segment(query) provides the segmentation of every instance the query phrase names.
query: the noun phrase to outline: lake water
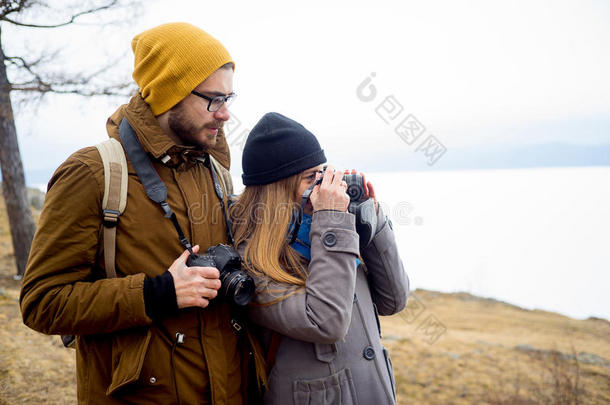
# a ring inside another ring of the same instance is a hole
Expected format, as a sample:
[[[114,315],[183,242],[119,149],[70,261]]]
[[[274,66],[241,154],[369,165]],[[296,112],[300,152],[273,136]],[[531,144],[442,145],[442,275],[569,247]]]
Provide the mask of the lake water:
[[[447,292],[464,291],[509,302],[525,308],[550,310],[577,318],[596,316],[610,319],[610,167],[585,167],[581,168],[549,168],[497,170],[371,173],[366,177],[372,181],[379,199],[392,219],[401,254],[413,289],[422,288]],[[240,178],[234,177],[236,191],[242,187]]]
[[[536,308],[554,311],[577,318],[596,316],[610,319],[610,167],[589,167],[585,168],[543,168],[506,170],[370,173],[368,177],[393,220],[394,228],[404,263],[413,288],[424,288],[448,292],[461,291],[502,300],[530,309]]]

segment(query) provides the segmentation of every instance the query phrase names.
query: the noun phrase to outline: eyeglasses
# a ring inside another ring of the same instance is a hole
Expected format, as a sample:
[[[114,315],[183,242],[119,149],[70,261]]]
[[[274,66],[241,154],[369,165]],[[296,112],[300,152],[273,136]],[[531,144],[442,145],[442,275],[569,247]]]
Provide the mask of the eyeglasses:
[[[231,93],[225,96],[209,97],[194,90],[190,93],[209,101],[207,108],[208,112],[216,112],[221,108],[224,103],[228,103],[231,100],[236,97],[236,93]]]

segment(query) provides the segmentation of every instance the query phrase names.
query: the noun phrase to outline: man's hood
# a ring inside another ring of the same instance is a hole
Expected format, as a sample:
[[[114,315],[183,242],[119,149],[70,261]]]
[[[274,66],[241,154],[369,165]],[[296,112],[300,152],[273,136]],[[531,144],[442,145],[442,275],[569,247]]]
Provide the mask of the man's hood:
[[[197,156],[201,156],[206,152],[193,146],[180,145],[175,143],[161,128],[147,103],[138,94],[131,98],[129,103],[120,107],[107,121],[107,131],[110,137],[120,140],[119,131],[119,126],[123,118],[126,118],[134,130],[143,148],[155,158],[159,159],[166,155],[171,158],[167,164],[177,167]],[[212,149],[207,151],[224,167],[228,170],[230,169],[230,152],[223,129],[219,128],[216,145]]]

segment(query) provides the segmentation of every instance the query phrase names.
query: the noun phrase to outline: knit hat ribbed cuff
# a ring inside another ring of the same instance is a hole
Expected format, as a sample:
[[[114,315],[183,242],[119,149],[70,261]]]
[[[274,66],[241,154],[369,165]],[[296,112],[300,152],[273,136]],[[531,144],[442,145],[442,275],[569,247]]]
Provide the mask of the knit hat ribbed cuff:
[[[297,122],[278,113],[272,112],[264,115],[253,128],[249,134],[244,147],[242,158],[242,178],[244,185],[265,185],[289,177],[326,162],[325,154],[315,136],[302,125]]]
[[[247,175],[242,173],[242,180],[244,185],[261,185],[268,184],[299,173],[303,171],[326,162],[326,158],[323,150],[320,150],[294,161],[286,163],[278,167],[266,172],[256,173]]]

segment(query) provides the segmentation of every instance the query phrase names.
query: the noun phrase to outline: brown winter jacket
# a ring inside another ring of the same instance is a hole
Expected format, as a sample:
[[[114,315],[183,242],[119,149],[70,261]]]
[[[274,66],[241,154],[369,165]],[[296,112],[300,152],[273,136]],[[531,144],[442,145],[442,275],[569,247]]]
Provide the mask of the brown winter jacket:
[[[161,275],[184,250],[169,219],[165,218],[161,208],[148,197],[128,159],[128,201],[117,230],[116,263],[118,279],[106,279],[101,250],[101,203],[104,190],[104,175],[100,157],[95,146],[74,152],[56,171],[49,183],[46,199],[32,247],[23,283],[20,300],[24,323],[35,330],[48,334],[77,334],[77,368],[78,400],[79,404],[117,404],[121,403],[156,404],[236,404],[241,403],[241,366],[236,336],[230,326],[228,305],[214,300],[209,308],[181,310],[177,315],[153,322],[146,314],[143,293],[144,278]],[[227,242],[225,225],[209,171],[202,163],[192,158],[199,151],[174,143],[161,129],[147,104],[138,95],[109,118],[107,125],[109,136],[119,140],[118,127],[123,117],[129,121],[143,147],[153,158],[154,166],[168,189],[168,201],[188,239],[205,251],[209,246]],[[218,143],[211,153],[228,170],[230,162],[229,149],[223,133],[219,131]],[[184,343],[176,344],[176,333],[185,334]],[[167,154],[171,159],[165,165],[159,160]]]

